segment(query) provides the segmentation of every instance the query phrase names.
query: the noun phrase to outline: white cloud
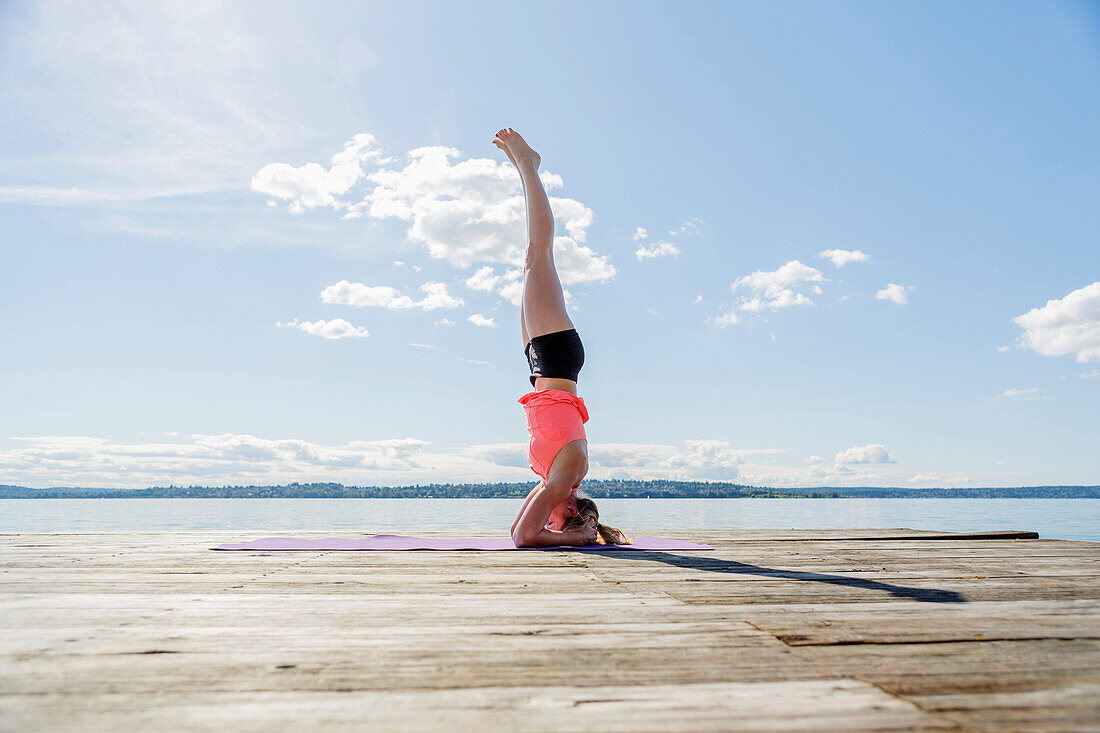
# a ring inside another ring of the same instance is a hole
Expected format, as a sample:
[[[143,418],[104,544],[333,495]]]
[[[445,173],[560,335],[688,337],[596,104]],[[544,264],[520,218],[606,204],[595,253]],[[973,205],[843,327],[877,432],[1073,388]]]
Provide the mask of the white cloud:
[[[502,275],[497,275],[491,266],[485,266],[478,269],[475,273],[465,280],[465,285],[474,290],[489,292],[496,291],[498,295],[508,300],[518,307],[521,303],[523,286],[523,271],[517,268],[506,270]]]
[[[699,233],[699,226],[702,222],[702,220],[697,218],[688,221],[683,224],[677,229],[669,230],[669,236],[679,236],[694,235]]]
[[[714,440],[689,440],[684,440],[684,448],[658,463],[663,468],[679,470],[683,477],[709,478],[729,480],[737,477],[740,465],[744,460],[744,454],[732,447],[728,441]]]
[[[481,314],[476,313],[469,316],[467,320],[475,326],[486,327],[494,327],[497,325],[492,317],[487,317]]]
[[[370,336],[367,329],[355,326],[343,319],[338,318],[328,321],[322,320],[312,321],[300,321],[296,318],[289,322],[280,322],[275,325],[282,327],[289,327],[296,328],[308,333],[328,339],[363,338]]]
[[[526,243],[525,210],[519,178],[510,164],[483,158],[474,158],[452,163],[459,151],[444,147],[424,147],[408,152],[409,163],[402,169],[382,169],[366,176],[375,187],[354,207],[364,209],[374,218],[396,218],[411,222],[407,234],[409,240],[425,244],[432,255],[461,268],[479,261],[495,262],[522,268]],[[555,257],[562,282],[569,284],[596,280],[607,281],[615,275],[615,269],[602,257],[583,245],[593,218],[593,212],[577,200],[551,196],[550,201],[556,217],[568,236],[555,237]],[[548,190],[561,188],[563,179],[545,171],[541,177]]]
[[[698,303],[702,302],[703,298],[701,294],[697,295],[694,301],[694,303]]]
[[[720,314],[714,318],[715,325],[720,328],[724,328],[739,323],[739,318],[733,310],[723,314]]]
[[[1083,379],[1100,378],[1100,369],[1092,369],[1092,370],[1082,373],[1078,376]]]
[[[351,283],[345,279],[335,284],[327,287],[321,292],[321,299],[324,303],[362,307],[380,307],[392,310],[399,310],[415,308],[426,311],[444,308],[454,308],[464,305],[464,300],[448,295],[445,283],[435,282],[426,282],[418,289],[425,294],[421,300],[415,301],[408,296],[400,294],[397,289],[387,286],[367,286],[361,283]]]
[[[1022,345],[1040,354],[1050,356],[1061,356],[1076,353],[1076,362],[1100,361],[1100,281],[1073,291],[1061,299],[1050,300],[1045,304],[1013,319],[1014,324],[1024,329],[1021,339]]]
[[[459,361],[480,365],[487,365],[491,366],[491,362],[480,360],[459,357]]]
[[[876,300],[887,300],[899,305],[905,305],[908,301],[908,294],[915,289],[913,286],[905,286],[894,283],[889,283],[886,287],[876,292],[875,297]]]
[[[997,351],[1002,353],[1010,351],[1011,347],[1007,345],[997,346]]]
[[[393,263],[394,266],[401,266],[405,264],[405,262],[400,260],[395,260]]]
[[[297,480],[372,483],[380,479],[402,480],[410,472],[426,474],[435,460],[422,455],[428,442],[414,438],[399,438],[325,445],[298,439],[270,439],[244,434],[194,434],[184,437],[166,435],[164,440],[139,443],[116,443],[103,438],[72,436],[15,437],[21,447],[0,451],[0,472],[28,485],[67,485],[133,487],[188,483],[217,484],[281,484]]]
[[[727,441],[706,439],[694,440],[688,439],[680,447],[662,444],[614,443],[590,444],[589,456],[594,474],[604,477],[732,480],[738,476],[739,467],[751,456],[786,452],[781,449],[740,449],[732,447]]]
[[[738,278],[731,286],[733,293],[743,289],[750,291],[750,295],[742,298],[735,306],[742,311],[752,313],[766,310],[777,311],[783,308],[795,306],[813,305],[813,301],[798,289],[810,284],[825,281],[820,271],[793,259],[774,271],[756,271],[749,275]],[[727,325],[738,322],[732,312],[719,318],[719,325]]]
[[[505,443],[480,444],[468,446],[460,449],[463,455],[496,465],[513,467],[530,472],[527,459],[528,442],[509,442]]]
[[[314,162],[298,167],[283,163],[274,163],[266,165],[255,174],[251,182],[251,189],[291,203],[289,208],[292,213],[300,213],[307,209],[323,206],[331,206],[337,209],[347,208],[347,204],[339,198],[361,179],[364,173],[363,164],[381,158],[381,153],[374,148],[375,138],[366,132],[356,135],[346,143],[343,150],[332,157],[328,169]]]
[[[378,167],[356,179],[365,190],[341,190],[352,175],[342,175],[330,183],[331,172],[314,163],[298,168],[273,163],[260,171],[273,169],[293,184],[279,190],[300,209],[322,204],[346,212],[345,218],[365,215],[378,220],[394,218],[407,222],[406,239],[425,245],[431,255],[462,269],[478,262],[499,263],[513,268],[498,284],[498,293],[519,305],[517,274],[522,274],[526,245],[525,207],[519,179],[512,165],[481,157],[455,161],[460,152],[452,148],[434,146],[410,150],[405,167],[389,168],[382,158],[370,158]],[[591,210],[575,199],[551,196],[550,201],[563,235],[554,238],[555,262],[560,280],[566,285],[594,281],[605,282],[613,278],[617,271],[607,258],[583,244],[594,217]],[[549,191],[562,187],[562,177],[545,171],[540,177]],[[372,157],[379,153],[371,148]]]
[[[638,260],[653,259],[663,256],[670,256],[677,257],[680,253],[680,249],[671,243],[664,241],[659,241],[649,247],[641,246],[635,251],[635,255]]]
[[[815,255],[820,258],[827,258],[838,268],[842,267],[846,264],[854,262],[866,262],[870,256],[860,250],[826,249]]]
[[[641,227],[637,227],[632,237],[633,241],[641,241],[647,239],[648,233],[646,229]]]
[[[409,343],[409,346],[426,349],[439,351],[443,351],[444,349],[436,345],[417,343]]]
[[[450,319],[444,317],[434,322],[435,325],[448,326],[455,325],[456,322]]]
[[[866,464],[895,463],[896,461],[882,444],[869,444],[862,446],[855,446],[836,454],[834,461],[838,464]]]
[[[1010,388],[997,395],[996,399],[1010,399],[1031,400],[1042,399],[1040,388]]]
[[[474,290],[487,291],[492,291],[500,280],[500,276],[494,274],[494,269],[490,266],[486,266],[479,269],[465,281],[466,286]]]

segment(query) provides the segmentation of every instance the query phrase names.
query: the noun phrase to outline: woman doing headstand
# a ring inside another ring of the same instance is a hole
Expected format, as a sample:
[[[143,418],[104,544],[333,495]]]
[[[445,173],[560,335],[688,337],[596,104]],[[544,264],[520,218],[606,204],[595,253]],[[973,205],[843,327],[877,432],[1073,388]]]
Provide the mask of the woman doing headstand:
[[[519,399],[525,411],[529,436],[528,457],[532,470],[543,479],[528,495],[511,528],[512,539],[518,547],[600,544],[628,544],[630,540],[617,529],[599,523],[597,506],[588,495],[578,489],[589,468],[585,426],[589,416],[583,400],[577,394],[577,378],[585,358],[580,338],[568,316],[553,256],[554,221],[548,198],[538,174],[541,158],[520,135],[507,127],[499,131],[492,142],[506,153],[520,174],[525,198],[528,235],[520,316],[521,330],[534,390]]]

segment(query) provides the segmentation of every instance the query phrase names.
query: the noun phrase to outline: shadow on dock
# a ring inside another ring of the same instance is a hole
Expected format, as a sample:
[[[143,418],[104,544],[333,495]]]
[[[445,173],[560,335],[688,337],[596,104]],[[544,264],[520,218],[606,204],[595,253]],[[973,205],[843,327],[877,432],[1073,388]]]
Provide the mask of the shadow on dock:
[[[931,603],[964,603],[968,601],[962,594],[952,591],[929,588],[916,588],[890,584],[865,579],[801,571],[775,569],[714,558],[686,556],[657,551],[628,551],[618,552],[582,550],[574,551],[621,559],[642,559],[688,569],[720,573],[765,576],[786,580],[816,582],[874,591],[882,591],[896,597]]]

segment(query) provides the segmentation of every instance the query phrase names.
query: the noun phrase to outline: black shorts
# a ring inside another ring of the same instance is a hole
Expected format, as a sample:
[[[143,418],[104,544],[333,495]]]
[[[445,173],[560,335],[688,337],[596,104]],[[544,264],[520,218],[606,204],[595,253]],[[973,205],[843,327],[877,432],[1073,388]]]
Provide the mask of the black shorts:
[[[526,346],[525,350],[531,373],[530,379],[533,388],[538,377],[568,379],[576,382],[581,368],[584,362],[584,350],[579,336],[575,328],[534,337]]]

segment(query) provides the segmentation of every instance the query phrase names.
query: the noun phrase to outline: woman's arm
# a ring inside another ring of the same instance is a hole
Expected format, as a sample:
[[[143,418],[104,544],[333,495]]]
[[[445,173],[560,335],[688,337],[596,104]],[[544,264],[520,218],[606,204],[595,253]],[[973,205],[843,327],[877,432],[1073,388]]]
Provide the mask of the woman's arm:
[[[520,519],[538,490],[544,486],[544,481],[539,481],[541,482],[531,490],[525,499],[521,508],[517,514],[509,533],[514,533],[517,524],[519,523]]]
[[[535,490],[534,495],[530,497],[512,531],[512,538],[517,547],[529,547],[550,546],[562,544],[587,544],[586,540],[590,534],[593,542],[595,538],[595,528],[587,529],[583,532],[563,532],[546,529],[545,525],[553,508],[568,499],[572,487],[570,482],[550,481]]]
[[[566,546],[579,546],[595,544],[597,533],[595,528],[587,528],[583,531],[559,531],[543,528],[538,535],[529,542],[524,544],[516,543],[518,547],[548,547],[565,545]]]

